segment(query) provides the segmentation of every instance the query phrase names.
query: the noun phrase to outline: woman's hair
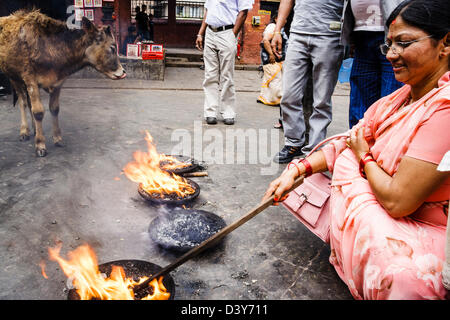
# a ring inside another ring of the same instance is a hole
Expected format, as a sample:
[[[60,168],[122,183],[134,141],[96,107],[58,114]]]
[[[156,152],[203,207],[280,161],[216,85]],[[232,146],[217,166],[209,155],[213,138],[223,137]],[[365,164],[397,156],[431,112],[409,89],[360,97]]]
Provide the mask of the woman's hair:
[[[276,10],[272,12],[270,17],[270,21],[271,23],[275,23],[275,19],[277,19],[278,15],[278,10]]]
[[[394,20],[399,16],[408,24],[424,31],[430,35],[435,39],[438,40],[442,39],[450,30],[450,0],[405,0],[397,6],[386,21],[386,26],[389,27]]]

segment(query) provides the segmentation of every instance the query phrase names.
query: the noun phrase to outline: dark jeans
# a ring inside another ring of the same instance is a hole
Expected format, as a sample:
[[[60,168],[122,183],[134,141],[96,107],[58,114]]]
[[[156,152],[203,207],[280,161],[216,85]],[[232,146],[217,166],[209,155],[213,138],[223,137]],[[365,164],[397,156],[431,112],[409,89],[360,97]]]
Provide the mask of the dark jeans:
[[[365,112],[374,102],[400,88],[403,84],[396,80],[391,65],[384,55],[381,54],[379,47],[384,41],[384,32],[374,32],[358,31],[354,33],[355,46],[354,59],[350,79],[351,92],[350,95],[349,124],[350,128],[356,124],[363,117]]]

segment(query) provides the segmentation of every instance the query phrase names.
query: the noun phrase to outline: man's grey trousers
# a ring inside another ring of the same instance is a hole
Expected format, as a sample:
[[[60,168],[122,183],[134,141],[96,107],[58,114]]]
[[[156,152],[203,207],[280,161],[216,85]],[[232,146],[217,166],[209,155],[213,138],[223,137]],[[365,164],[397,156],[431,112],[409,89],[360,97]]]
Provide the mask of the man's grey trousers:
[[[289,38],[287,51],[283,69],[283,94],[280,102],[285,141],[285,145],[302,147],[302,151],[305,155],[316,145],[326,137],[327,129],[332,119],[332,108],[331,99],[337,80],[344,53],[344,48],[340,43],[340,36],[311,35],[291,33]],[[312,77],[313,87],[313,109],[309,120],[310,128],[308,145],[304,145],[306,129],[302,102],[309,77]]]

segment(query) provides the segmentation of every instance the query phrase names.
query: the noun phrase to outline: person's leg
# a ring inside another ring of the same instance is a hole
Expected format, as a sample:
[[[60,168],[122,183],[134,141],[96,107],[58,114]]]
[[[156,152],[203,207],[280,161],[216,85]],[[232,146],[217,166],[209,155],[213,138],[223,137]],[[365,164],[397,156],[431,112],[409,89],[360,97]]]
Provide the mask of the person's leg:
[[[217,112],[219,105],[219,60],[217,50],[215,44],[215,33],[207,28],[206,31],[204,46],[203,57],[205,68],[203,86],[205,96],[204,105],[204,118],[210,117],[217,118]]]
[[[218,50],[220,74],[220,81],[222,85],[220,97],[220,112],[224,119],[234,119],[236,115],[235,108],[235,92],[234,77],[235,59],[237,47],[237,40],[231,28],[228,30],[217,32],[216,43]]]
[[[301,147],[305,141],[305,122],[303,114],[303,107],[302,102],[307,82],[308,71],[308,67],[310,63],[310,58],[306,42],[307,36],[292,33],[284,65],[283,80],[283,92],[280,104],[284,128],[285,144],[287,145]]]
[[[305,135],[306,127],[303,112],[303,107],[302,102],[309,74],[310,58],[306,42],[308,36],[291,33],[285,61],[283,65],[282,96],[280,104],[281,117],[281,121],[283,125],[285,142],[284,148],[275,156],[274,161],[278,163],[285,163],[289,162],[296,156],[301,156],[301,148],[305,142]]]
[[[340,42],[339,37],[329,36],[310,36],[312,68],[313,92],[313,108],[312,113],[309,119],[310,128],[308,145],[302,147],[302,152],[306,154],[316,145],[326,137],[327,129],[332,119],[332,107],[331,98],[337,82],[339,70],[343,59],[344,49]]]
[[[349,113],[349,128],[353,127],[359,120],[363,118],[365,111],[376,101],[380,98],[380,71],[378,53],[379,53],[378,32],[361,32],[355,32],[355,51],[353,64],[350,79],[350,88],[351,86]]]

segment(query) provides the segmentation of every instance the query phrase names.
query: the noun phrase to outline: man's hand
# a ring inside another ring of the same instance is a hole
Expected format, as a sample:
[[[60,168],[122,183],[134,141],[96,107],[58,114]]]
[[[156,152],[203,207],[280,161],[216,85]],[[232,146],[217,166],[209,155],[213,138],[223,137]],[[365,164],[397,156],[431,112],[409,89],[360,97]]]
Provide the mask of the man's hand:
[[[280,33],[274,33],[271,44],[272,50],[272,51],[278,59],[281,59],[282,53],[282,38]]]
[[[195,44],[197,49],[201,51],[203,50],[203,36],[199,35],[198,34],[196,40]]]

